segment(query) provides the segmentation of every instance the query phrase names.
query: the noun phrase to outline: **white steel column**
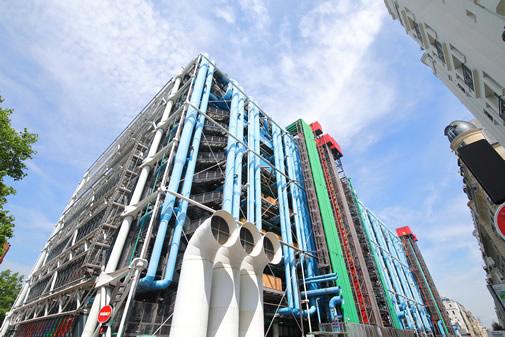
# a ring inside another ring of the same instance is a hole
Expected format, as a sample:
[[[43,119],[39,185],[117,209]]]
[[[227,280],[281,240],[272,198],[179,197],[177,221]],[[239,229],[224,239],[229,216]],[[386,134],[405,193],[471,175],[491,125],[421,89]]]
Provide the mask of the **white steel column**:
[[[176,78],[159,124],[157,125],[157,129],[146,158],[144,159],[144,163],[149,163],[152,157],[156,154],[163,135],[165,131],[166,123],[171,113],[174,103],[173,98],[176,94],[180,86],[182,74],[178,74]],[[105,269],[105,273],[110,273],[116,270],[132,222],[134,217],[130,215],[124,218],[115,241],[114,245]],[[93,304],[90,310],[83,332],[82,337],[92,337],[97,325],[96,317],[100,308],[101,296],[102,291],[98,290]],[[151,167],[150,163],[143,166],[129,204],[129,207],[133,207],[140,201]],[[103,302],[107,304],[108,298]]]

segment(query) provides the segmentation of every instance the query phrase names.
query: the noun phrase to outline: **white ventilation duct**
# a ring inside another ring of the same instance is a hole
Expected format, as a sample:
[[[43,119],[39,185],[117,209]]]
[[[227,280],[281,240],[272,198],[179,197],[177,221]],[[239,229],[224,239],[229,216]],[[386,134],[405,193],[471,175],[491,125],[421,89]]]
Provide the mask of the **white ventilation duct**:
[[[240,227],[238,231],[234,232],[229,242],[221,247],[216,254],[212,276],[212,288],[207,337],[237,337],[239,328],[239,307],[240,285],[240,267],[243,260],[253,249],[255,244],[253,232],[257,232],[256,227],[250,223],[246,223]]]
[[[272,233],[267,233],[263,236],[257,231],[251,231],[254,237],[256,244],[253,249],[244,259],[241,266],[240,275],[240,303],[239,326],[239,337],[264,337],[263,293],[263,286],[262,277],[264,269],[268,263],[277,264],[282,258],[282,254],[279,239]]]
[[[208,219],[198,227],[189,242],[184,254],[171,327],[170,337],[206,337],[211,297],[213,267],[216,253],[224,247],[235,247],[238,236],[238,228],[230,213],[221,210],[216,212]]]
[[[252,223],[245,223],[239,227],[228,212],[221,210],[205,221],[195,232],[189,242],[183,257],[182,267],[175,304],[170,337],[243,337],[263,337],[264,331],[262,273],[268,263],[278,264],[282,258],[280,243],[275,234],[269,232],[263,236]]]

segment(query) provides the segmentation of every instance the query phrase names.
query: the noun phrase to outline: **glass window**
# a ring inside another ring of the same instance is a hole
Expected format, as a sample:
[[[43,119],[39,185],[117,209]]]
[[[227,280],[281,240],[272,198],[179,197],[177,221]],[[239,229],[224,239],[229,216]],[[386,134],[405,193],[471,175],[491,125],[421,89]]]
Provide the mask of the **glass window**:
[[[214,237],[218,242],[220,244],[224,244],[228,239],[230,234],[229,231],[228,225],[224,219],[218,216],[214,216],[211,220],[211,229]]]
[[[471,70],[464,64],[462,64],[463,78],[465,83],[470,90],[474,91],[473,75]]]
[[[275,253],[274,252],[274,248],[272,242],[266,236],[264,239],[264,251],[267,257],[270,261],[274,258]]]
[[[240,240],[241,244],[244,249],[248,254],[251,253],[254,247],[254,241],[252,233],[246,228],[242,227],[240,230]]]

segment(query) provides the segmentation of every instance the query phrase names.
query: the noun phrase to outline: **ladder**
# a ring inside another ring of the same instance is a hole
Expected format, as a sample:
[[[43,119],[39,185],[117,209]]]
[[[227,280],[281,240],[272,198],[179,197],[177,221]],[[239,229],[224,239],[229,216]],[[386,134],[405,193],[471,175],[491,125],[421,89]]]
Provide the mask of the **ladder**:
[[[84,270],[91,274],[99,274],[106,263],[107,258],[106,254],[111,246],[113,245],[117,230],[121,223],[122,219],[121,214],[125,208],[133,191],[138,173],[138,168],[141,164],[147,149],[147,147],[143,141],[137,141],[124,164],[122,168],[122,172],[112,197],[107,202],[110,204],[107,213],[94,236],[85,258],[83,265]]]
[[[328,193],[332,207],[333,212],[337,223],[336,223],[344,254],[345,259],[353,287],[353,291],[360,313],[363,323],[368,323],[369,321],[365,299],[363,292],[362,285],[359,279],[357,270],[351,250],[347,232],[344,225],[337,197],[337,191],[329,168],[328,166],[334,161],[325,144],[318,144],[317,147],[321,161],[327,187]]]

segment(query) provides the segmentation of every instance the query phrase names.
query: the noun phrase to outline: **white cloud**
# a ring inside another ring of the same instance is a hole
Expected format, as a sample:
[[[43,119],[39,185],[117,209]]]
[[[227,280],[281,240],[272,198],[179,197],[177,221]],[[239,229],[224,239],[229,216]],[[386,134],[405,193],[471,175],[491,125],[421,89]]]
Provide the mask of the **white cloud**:
[[[267,33],[266,29],[270,23],[270,18],[265,1],[263,0],[240,0],[239,4],[242,10],[245,14],[252,28],[262,35]]]
[[[215,13],[217,17],[222,19],[226,21],[229,24],[234,24],[235,22],[235,15],[230,7],[225,6],[221,6],[221,7],[216,8]]]

